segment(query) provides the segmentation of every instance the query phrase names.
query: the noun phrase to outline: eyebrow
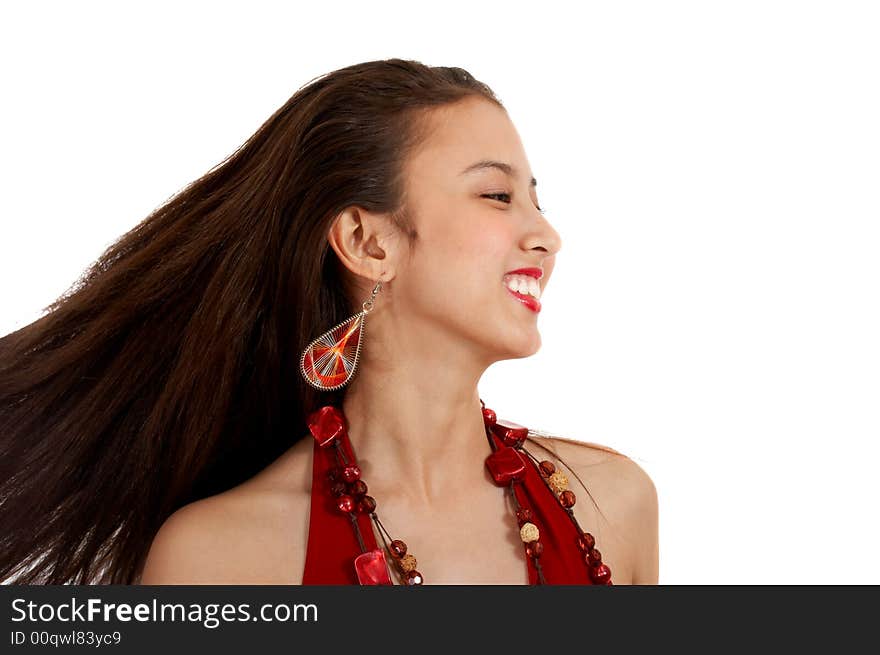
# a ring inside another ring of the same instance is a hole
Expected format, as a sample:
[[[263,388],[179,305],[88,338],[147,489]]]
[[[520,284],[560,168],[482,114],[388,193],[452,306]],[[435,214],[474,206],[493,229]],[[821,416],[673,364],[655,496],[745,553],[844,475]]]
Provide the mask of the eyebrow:
[[[518,175],[516,169],[508,163],[492,160],[481,160],[469,166],[460,173],[462,175],[488,168],[496,168],[511,176],[517,177]],[[535,178],[533,176],[530,181],[530,187],[536,187],[537,183]]]

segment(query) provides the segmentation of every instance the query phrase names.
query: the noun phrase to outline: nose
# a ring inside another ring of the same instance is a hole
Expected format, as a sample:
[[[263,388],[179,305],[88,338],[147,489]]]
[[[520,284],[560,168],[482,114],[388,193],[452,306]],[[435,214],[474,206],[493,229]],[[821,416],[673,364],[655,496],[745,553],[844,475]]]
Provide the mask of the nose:
[[[562,243],[561,236],[541,213],[535,230],[531,231],[527,239],[529,249],[541,248],[547,252],[547,256],[553,256],[561,249]]]

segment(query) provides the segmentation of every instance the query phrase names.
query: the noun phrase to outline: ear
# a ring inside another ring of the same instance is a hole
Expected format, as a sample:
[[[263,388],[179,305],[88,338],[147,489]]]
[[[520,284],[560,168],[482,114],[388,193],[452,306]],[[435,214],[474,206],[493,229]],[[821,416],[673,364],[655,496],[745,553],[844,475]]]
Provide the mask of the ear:
[[[371,213],[357,206],[351,206],[342,211],[333,222],[328,232],[328,241],[342,264],[356,276],[366,278],[371,284],[381,279],[384,283],[395,277],[400,237],[388,215]]]

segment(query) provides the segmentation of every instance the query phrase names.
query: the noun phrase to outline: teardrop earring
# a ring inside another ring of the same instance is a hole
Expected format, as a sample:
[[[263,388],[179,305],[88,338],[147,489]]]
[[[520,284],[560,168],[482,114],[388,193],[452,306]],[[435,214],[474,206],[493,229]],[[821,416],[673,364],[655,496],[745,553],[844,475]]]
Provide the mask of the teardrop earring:
[[[321,391],[333,391],[346,385],[354,374],[358,363],[367,314],[373,309],[374,300],[382,285],[381,279],[375,285],[368,300],[362,304],[362,311],[332,328],[312,341],[303,352],[301,358],[301,372],[308,384]]]

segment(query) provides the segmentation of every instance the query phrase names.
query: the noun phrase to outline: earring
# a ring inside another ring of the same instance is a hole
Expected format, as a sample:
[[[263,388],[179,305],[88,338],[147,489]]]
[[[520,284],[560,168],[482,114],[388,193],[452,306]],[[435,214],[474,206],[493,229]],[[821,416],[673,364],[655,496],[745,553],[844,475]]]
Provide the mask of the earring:
[[[300,365],[302,375],[309,384],[320,391],[333,391],[346,385],[353,375],[357,367],[367,315],[373,308],[374,299],[381,287],[381,279],[374,287],[368,300],[362,304],[362,311],[332,328],[312,341],[302,353]]]

